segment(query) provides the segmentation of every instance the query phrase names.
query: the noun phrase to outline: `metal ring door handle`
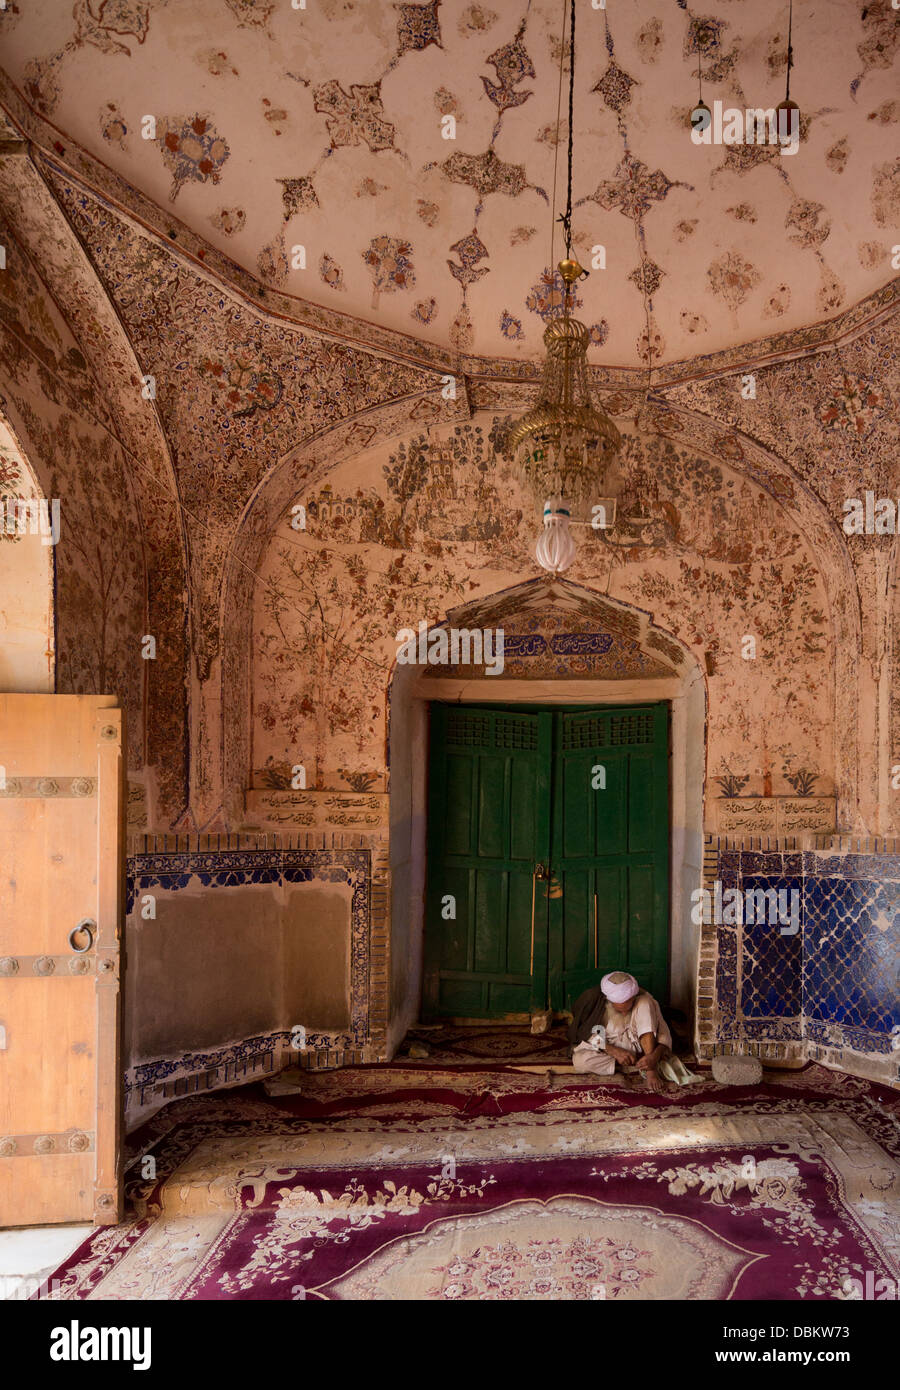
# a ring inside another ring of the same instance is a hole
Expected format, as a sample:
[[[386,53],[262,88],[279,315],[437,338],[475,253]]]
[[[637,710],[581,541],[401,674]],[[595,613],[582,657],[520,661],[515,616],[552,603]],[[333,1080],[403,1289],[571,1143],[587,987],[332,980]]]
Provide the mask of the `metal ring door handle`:
[[[69,931],[68,943],[71,950],[77,954],[83,954],[90,950],[94,942],[94,934],[97,924],[91,919],[84,919]],[[76,934],[81,932],[87,933],[88,939],[87,946],[77,947],[74,940]]]

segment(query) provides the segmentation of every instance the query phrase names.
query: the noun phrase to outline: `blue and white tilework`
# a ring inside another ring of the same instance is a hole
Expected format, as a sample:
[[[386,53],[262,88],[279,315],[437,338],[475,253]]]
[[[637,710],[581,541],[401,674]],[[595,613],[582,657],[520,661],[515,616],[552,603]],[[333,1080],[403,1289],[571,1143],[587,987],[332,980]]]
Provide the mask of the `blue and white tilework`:
[[[796,891],[800,894],[800,931],[793,933],[767,923],[718,927],[715,984],[716,1032],[720,1042],[804,1040],[827,1047],[872,1054],[900,1053],[900,855],[723,850],[718,857],[718,877],[726,888]]]

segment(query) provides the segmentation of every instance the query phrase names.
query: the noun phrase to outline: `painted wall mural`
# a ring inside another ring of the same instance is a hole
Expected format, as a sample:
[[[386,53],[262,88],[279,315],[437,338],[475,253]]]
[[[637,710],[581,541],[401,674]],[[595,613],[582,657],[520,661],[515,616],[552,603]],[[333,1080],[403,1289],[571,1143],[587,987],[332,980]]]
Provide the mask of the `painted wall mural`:
[[[814,524],[818,533],[836,535],[849,572],[839,573],[832,558],[821,558],[839,604],[848,603],[858,615],[858,649],[835,677],[843,688],[867,671],[885,688],[888,728],[876,703],[860,731],[861,764],[876,792],[891,805],[890,824],[900,819],[900,788],[889,770],[900,762],[900,623],[897,619],[900,537],[900,365],[894,321],[888,321],[842,345],[838,351],[757,369],[754,375],[755,399],[742,399],[740,375],[680,386],[667,393],[668,400],[706,413],[754,438],[788,461],[792,472],[821,504]],[[848,588],[849,574],[856,582]]]
[[[127,485],[140,515],[140,539],[147,576],[146,610],[141,629],[156,637],[157,655],[152,667],[145,666],[147,719],[137,719],[133,708],[127,729],[133,771],[145,764],[154,765],[154,804],[150,814],[169,823],[182,813],[188,796],[185,778],[186,711],[185,553],[169,449],[132,348],[86,254],[34,165],[13,154],[0,159],[0,203],[15,237],[8,242],[8,268],[2,279],[8,293],[27,280],[30,288],[8,303],[6,321],[15,344],[31,347],[43,368],[39,388],[50,400],[67,399],[77,414],[87,416],[111,438],[127,469]],[[53,337],[38,338],[36,327],[27,327],[31,304],[38,306],[36,323],[57,319],[70,344],[63,358],[53,356]],[[89,472],[90,451],[76,461]],[[90,489],[90,476],[77,487]]]
[[[182,261],[179,255],[146,236],[64,178],[54,176],[55,190],[90,254],[106,289],[121,314],[140,363],[157,383],[156,406],[167,437],[178,444],[171,451],[183,524],[190,531],[191,597],[195,670],[205,680],[218,650],[220,581],[234,524],[262,476],[300,439],[380,402],[436,388],[438,378],[427,372],[308,334],[257,313]]]
[[[319,788],[346,785],[346,768],[383,778],[387,684],[400,629],[438,621],[463,600],[502,589],[538,570],[532,556],[537,529],[532,507],[501,448],[505,417],[479,416],[471,423],[419,433],[336,468],[324,486],[296,498],[306,508],[307,530],[271,542],[258,594],[254,638],[254,778],[265,778],[267,768],[306,765]],[[744,796],[791,792],[796,771],[813,769],[821,796],[832,792],[832,628],[815,556],[774,497],[721,462],[710,462],[683,445],[625,422],[623,512],[638,518],[614,534],[621,545],[607,546],[589,526],[578,529],[579,556],[566,577],[643,609],[696,653],[701,666],[711,657],[709,751],[710,775],[746,774]],[[748,636],[755,643],[753,657],[744,655]]]

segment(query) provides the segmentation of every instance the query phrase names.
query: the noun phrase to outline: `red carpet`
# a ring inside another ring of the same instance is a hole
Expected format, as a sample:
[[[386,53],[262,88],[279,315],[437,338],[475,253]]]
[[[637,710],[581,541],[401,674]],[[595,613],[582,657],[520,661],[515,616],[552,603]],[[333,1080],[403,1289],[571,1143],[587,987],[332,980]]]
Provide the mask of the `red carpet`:
[[[712,1081],[661,1096],[569,1075],[548,1090],[543,1077],[498,1070],[457,1070],[394,1065],[309,1076],[307,1094],[271,1102],[252,1089],[173,1103],[132,1139],[157,1161],[156,1178],[128,1183],[136,1221],[93,1234],[57,1274],[56,1297],[130,1299],[736,1299],[842,1299],[872,1271],[876,1280],[900,1276],[898,1093],[818,1068],[769,1075],[760,1088],[722,1088]]]

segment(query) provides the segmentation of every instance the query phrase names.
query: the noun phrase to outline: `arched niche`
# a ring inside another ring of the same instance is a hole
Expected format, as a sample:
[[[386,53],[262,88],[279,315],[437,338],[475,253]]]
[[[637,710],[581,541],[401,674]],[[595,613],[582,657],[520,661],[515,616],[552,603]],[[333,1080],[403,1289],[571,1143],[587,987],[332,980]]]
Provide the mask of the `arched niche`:
[[[0,691],[7,693],[52,693],[55,685],[55,650],[53,613],[54,548],[58,535],[58,501],[55,514],[52,499],[46,499],[7,422],[0,415]]]
[[[558,578],[544,576],[451,610],[437,627],[500,628],[510,637],[520,631],[551,637],[562,619],[567,630],[581,631],[605,657],[596,663],[578,656],[555,662],[553,674],[529,671],[527,661],[518,669],[489,676],[482,673],[461,679],[449,668],[396,664],[390,688],[390,734],[391,1012],[387,1046],[391,1054],[415,1019],[420,1005],[424,935],[425,847],[429,701],[434,700],[479,703],[601,706],[666,701],[670,711],[670,1002],[690,1014],[694,1009],[700,929],[691,919],[691,894],[701,881],[705,760],[706,690],[703,674],[693,654],[676,638],[655,625],[646,612]]]

